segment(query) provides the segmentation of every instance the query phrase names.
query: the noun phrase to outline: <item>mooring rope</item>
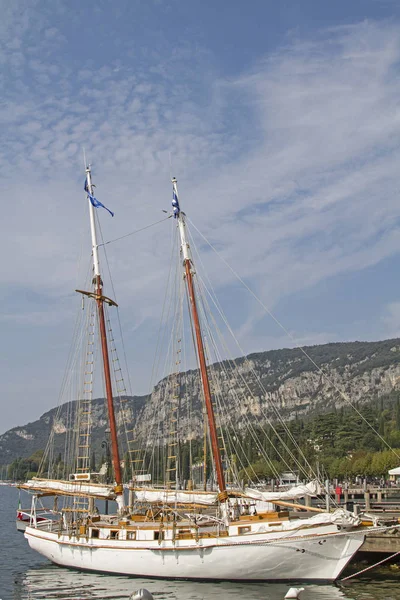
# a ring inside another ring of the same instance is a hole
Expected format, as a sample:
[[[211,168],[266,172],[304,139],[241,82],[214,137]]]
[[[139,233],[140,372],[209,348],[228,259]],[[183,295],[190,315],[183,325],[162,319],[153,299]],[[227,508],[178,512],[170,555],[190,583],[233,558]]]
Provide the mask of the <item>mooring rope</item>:
[[[400,555],[400,551],[394,553],[378,562],[363,569],[359,571],[340,580],[340,582],[343,582],[353,578],[374,568],[384,563],[398,555]]]

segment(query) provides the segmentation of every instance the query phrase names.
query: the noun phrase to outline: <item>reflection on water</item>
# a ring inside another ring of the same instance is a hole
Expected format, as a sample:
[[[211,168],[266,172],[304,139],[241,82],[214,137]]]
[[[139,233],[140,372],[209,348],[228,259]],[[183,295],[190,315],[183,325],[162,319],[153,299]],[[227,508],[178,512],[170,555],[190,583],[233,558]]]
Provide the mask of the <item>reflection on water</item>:
[[[223,582],[219,583],[206,583],[182,581],[153,580],[129,577],[88,573],[65,569],[52,565],[47,564],[27,570],[16,579],[13,600],[118,600],[127,599],[132,593],[140,588],[147,588],[157,600],[233,600],[241,598],[248,600],[282,600],[292,584],[270,584],[266,583],[248,584]],[[381,573],[379,579],[359,579],[340,586],[330,585],[298,584],[305,589],[302,597],[306,600],[333,600],[337,599],[360,600],[398,600],[400,596],[400,576],[388,568],[386,573]]]
[[[15,595],[15,600],[51,600],[55,599],[72,600],[96,599],[109,600],[119,600],[128,598],[136,589],[145,588],[151,592],[156,600],[226,600],[242,598],[249,600],[282,600],[289,588],[290,584],[248,584],[223,582],[219,583],[202,583],[198,582],[155,580],[85,573],[64,569],[54,566],[45,566],[28,570],[18,584],[20,588],[20,595]],[[341,598],[353,598],[339,588],[332,585],[311,585],[301,584],[305,589],[304,600],[333,600]]]

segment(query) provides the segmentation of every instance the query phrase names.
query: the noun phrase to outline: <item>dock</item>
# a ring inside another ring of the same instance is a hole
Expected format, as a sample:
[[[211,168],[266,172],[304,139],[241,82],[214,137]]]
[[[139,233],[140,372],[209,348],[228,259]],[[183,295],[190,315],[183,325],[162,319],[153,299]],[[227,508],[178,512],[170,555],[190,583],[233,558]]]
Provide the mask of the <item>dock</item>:
[[[297,503],[293,513],[300,518],[307,518],[314,514],[313,509],[332,510],[337,507],[341,507],[357,514],[366,513],[377,518],[382,525],[388,525],[388,530],[372,533],[367,533],[365,541],[358,553],[390,555],[400,551],[400,530],[394,526],[400,524],[400,486],[383,487],[373,486],[353,487],[343,488],[330,485],[328,494],[323,497],[316,498],[305,495],[304,502],[304,509]]]
[[[400,551],[400,530],[391,528],[382,532],[380,532],[367,534],[366,538],[359,552],[372,553],[392,554]]]
[[[342,489],[340,495],[338,488],[332,489],[329,499],[326,502],[334,504],[355,512],[357,514],[361,512],[366,512],[379,518],[380,521],[389,525],[395,523],[400,523],[400,486],[387,487],[364,486],[362,487],[350,487],[347,489]],[[400,551],[400,530],[394,527],[390,527],[385,531],[367,534],[364,544],[360,549],[358,553],[392,554]],[[311,503],[322,508],[325,505],[320,502],[317,504]]]

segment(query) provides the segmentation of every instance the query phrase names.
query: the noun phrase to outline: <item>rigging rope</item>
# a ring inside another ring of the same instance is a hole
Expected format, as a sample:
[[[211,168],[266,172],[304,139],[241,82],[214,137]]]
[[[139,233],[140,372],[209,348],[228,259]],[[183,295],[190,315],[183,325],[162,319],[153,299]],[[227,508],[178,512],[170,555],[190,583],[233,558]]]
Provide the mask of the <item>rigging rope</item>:
[[[125,466],[125,473],[130,472],[132,476],[134,468],[133,461],[133,457],[134,453],[133,446],[135,442],[133,428],[129,428],[127,420],[127,412],[126,407],[128,404],[127,396],[133,397],[132,411],[134,412],[135,406],[129,369],[119,309],[118,305],[116,308],[116,315],[119,335],[120,337],[119,341],[122,351],[124,370],[122,368],[113,336],[110,315],[106,305],[105,310],[108,322],[108,331],[110,335],[109,344],[112,338],[113,345],[110,346],[111,358],[111,363],[113,366],[113,386],[115,396],[119,398],[119,406],[125,437],[126,449],[120,447],[121,457],[126,454],[125,449],[129,457],[128,471]],[[114,298],[116,299],[116,293],[110,267],[106,248],[104,248],[104,255],[106,263],[111,290]],[[98,227],[102,241],[104,240],[99,218],[96,212]],[[117,371],[120,373],[120,380],[118,383],[116,375]],[[126,374],[127,382],[127,387],[125,383],[123,372]],[[107,244],[102,242],[101,247]]]
[[[318,365],[301,345],[299,345],[296,339],[256,294],[245,282],[240,276],[223,257],[205,236],[201,232],[187,216],[187,219],[196,231],[228,268],[238,280],[247,290],[264,310],[272,319],[286,334],[295,344],[295,348],[301,351],[323,377],[339,394],[351,407],[377,436],[388,449],[392,451],[395,456],[400,459],[400,455],[368,421],[351,401],[349,397],[330,379],[323,369]]]
[[[156,349],[151,372],[149,389],[151,390],[150,394],[153,398],[153,393],[156,392],[156,379],[161,368],[160,366],[162,353],[161,350],[168,341],[167,324],[173,316],[173,310],[176,305],[176,298],[173,292],[176,288],[176,282],[178,281],[179,263],[177,259],[179,256],[176,237],[173,230],[171,232],[171,254],[169,262],[170,266],[167,278],[163,303],[157,336]],[[146,464],[149,471],[158,464],[158,470],[155,474],[155,479],[159,479],[160,475],[159,471],[165,457],[161,456],[164,450],[162,444],[153,444],[151,437],[147,435],[142,454],[142,468],[145,469]],[[162,440],[161,422],[160,417],[165,409],[165,403],[162,401],[167,391],[161,385],[159,402],[161,403],[158,411],[154,411],[148,429],[152,431],[156,430],[155,439]],[[159,376],[160,382],[166,371],[166,364],[170,355],[166,351],[164,369]],[[173,260],[175,255],[176,260]]]
[[[169,216],[150,224],[134,231],[109,241],[99,244],[98,247],[104,246],[115,242],[145,230],[167,220],[173,216],[169,214]]]
[[[189,237],[191,244],[206,275],[211,292],[201,277],[197,273],[198,281],[203,299],[201,301],[206,303],[208,307],[208,311],[213,321],[215,329],[219,336],[226,355],[229,357],[230,353],[219,328],[213,316],[206,298],[204,291],[208,294],[217,311],[243,356],[245,356],[245,352],[239,343],[220,305],[216,294],[204,268],[202,260],[194,240],[189,231]],[[261,413],[277,437],[288,454],[295,462],[300,470],[307,476],[317,477],[308,461],[276,407],[271,402],[271,406],[276,416],[297,450],[303,459],[309,471],[307,472],[290,449],[277,430],[268,416],[261,406]],[[237,365],[236,359],[227,358],[232,375],[236,373],[251,396],[253,396],[252,392],[246,380]],[[263,392],[267,396],[267,392],[262,382],[246,357],[244,362],[249,368]],[[222,356],[215,345],[216,360],[219,364],[220,368],[227,373]],[[248,421],[249,431],[252,435],[253,440],[256,442],[256,433],[250,421]],[[275,448],[280,460],[290,469],[289,465],[282,454]],[[275,471],[273,464],[265,453],[260,447],[261,453],[273,469]],[[272,446],[272,441],[266,431],[262,427],[261,429]],[[239,397],[233,391],[234,398],[240,407]],[[213,338],[210,328],[208,328],[211,339]]]

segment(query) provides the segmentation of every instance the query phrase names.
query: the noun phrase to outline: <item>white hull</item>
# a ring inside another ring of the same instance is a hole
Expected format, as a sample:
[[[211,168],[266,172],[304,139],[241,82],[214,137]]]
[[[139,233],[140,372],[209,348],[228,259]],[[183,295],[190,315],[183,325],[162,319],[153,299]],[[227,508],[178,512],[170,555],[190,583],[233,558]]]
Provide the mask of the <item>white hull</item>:
[[[347,534],[343,533],[333,534],[326,531],[326,536],[322,531],[317,535],[290,537],[287,532],[272,540],[264,535],[251,536],[251,541],[244,541],[241,535],[196,542],[182,541],[174,545],[168,541],[144,543],[132,540],[105,540],[70,537],[30,527],[26,528],[25,535],[31,547],[54,563],[61,566],[93,571],[147,577],[204,580],[240,580],[244,581],[315,580],[334,581],[339,575],[363,543],[364,533]]]
[[[29,522],[17,519],[16,522],[16,527],[17,531],[21,532],[25,532],[25,531],[29,524]]]

